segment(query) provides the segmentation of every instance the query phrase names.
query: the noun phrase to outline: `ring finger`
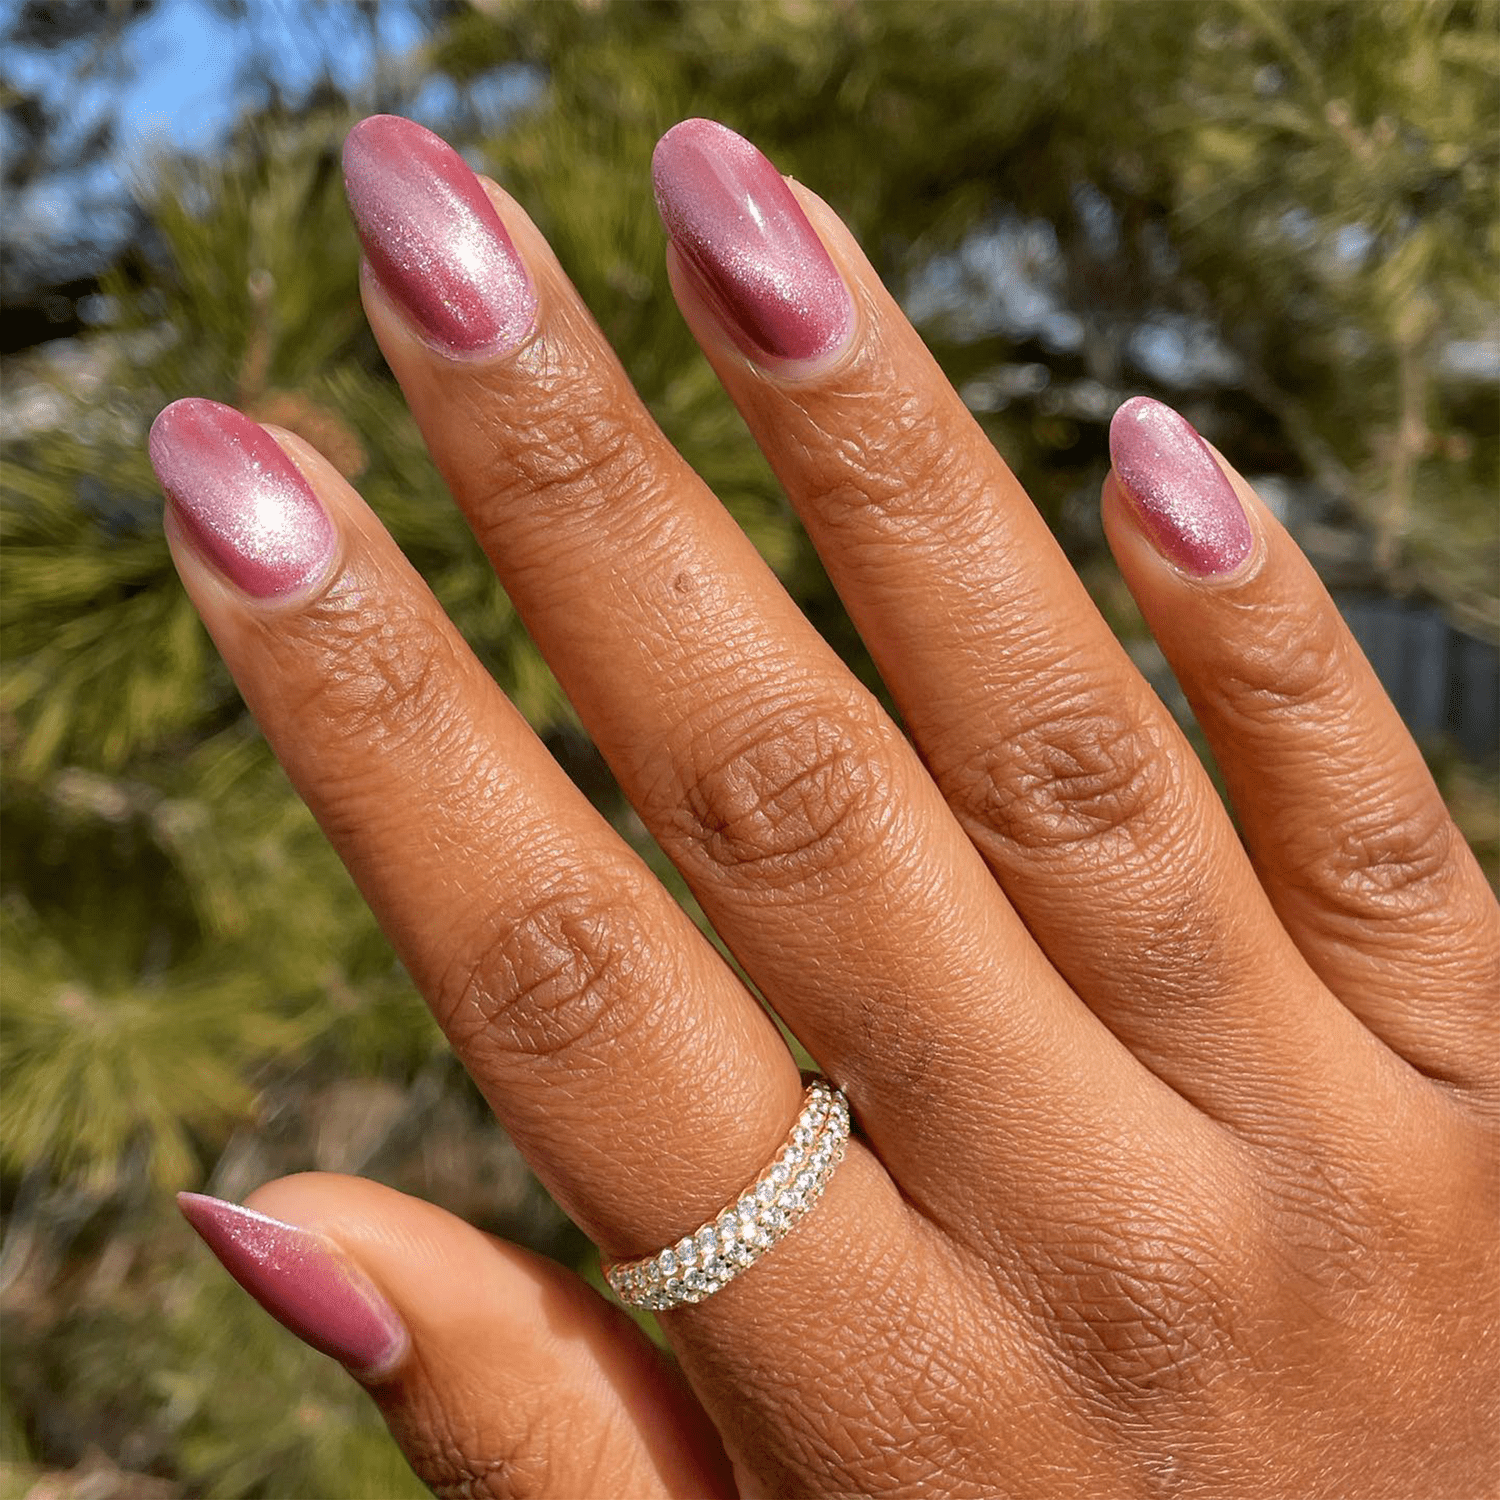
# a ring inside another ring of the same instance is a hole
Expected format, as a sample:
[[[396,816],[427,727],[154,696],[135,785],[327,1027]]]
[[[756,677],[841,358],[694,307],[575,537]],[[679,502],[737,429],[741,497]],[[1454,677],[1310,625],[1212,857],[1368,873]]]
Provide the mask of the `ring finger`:
[[[476,1083],[555,1197],[609,1251],[625,1259],[672,1244],[737,1196],[773,1155],[797,1112],[799,1075],[774,1026],[678,906],[574,789],[471,653],[374,517],[325,460],[288,433],[276,436],[213,402],[184,401],[166,409],[152,430],[152,459],[170,499],[166,528],[183,581],[264,732],[361,888]],[[881,1444],[901,1421],[904,1388],[867,1392],[863,1372],[895,1341],[958,1350],[975,1335],[962,1310],[961,1261],[905,1202],[869,1152],[854,1141],[807,1225],[707,1302],[672,1314],[674,1339],[731,1452],[809,1495],[831,1449],[841,1451],[858,1488],[888,1459]],[[1023,1314],[991,1307],[986,1347],[1005,1346],[1007,1379],[1018,1394],[1059,1412],[1024,1437],[1035,1463],[1066,1437],[1056,1374],[1027,1336]],[[947,1401],[937,1364],[919,1380],[919,1400]]]
[[[322,457],[288,434],[277,440],[231,409],[195,399],[171,405],[152,428],[152,459],[171,500],[166,523],[183,580],[257,720],[375,911],[415,982],[486,1097],[567,1210],[609,1250],[639,1254],[664,1241],[683,1211],[709,1216],[766,1162],[797,1110],[798,1072],[773,1026],[663,888],[577,792],[480,665],[375,518]]]
[[[836,217],[807,191],[790,189],[753,147],[720,125],[696,119],[673,128],[656,149],[657,194],[670,234],[673,287],[691,326],[791,497],[947,801],[1047,955],[1085,1001],[1153,1072],[1217,1119],[1246,1130],[1326,1115],[1331,1100],[1366,1091],[1385,1061],[1369,1036],[1320,986],[1277,919],[1196,756],[1104,622],[1046,526]],[[847,353],[832,348],[789,368],[775,342],[826,319],[837,294],[855,306],[863,328]],[[806,245],[797,296],[790,296],[786,225],[796,220]],[[813,266],[831,283],[821,303],[806,292]]]
[[[369,263],[364,292],[371,322],[436,460],[527,624],[649,827],[686,876],[715,927],[796,1034],[850,1094],[867,1134],[905,1190],[943,1221],[992,1222],[995,1194],[1043,1215],[1052,1183],[1037,1168],[1060,1157],[1114,1174],[1113,1143],[1151,1108],[1180,1111],[1183,1137],[1203,1140],[1204,1123],[1139,1068],[1067,989],[1037,949],[901,734],[810,627],[724,510],[661,435],[537,231],[497,189],[487,195],[453,151],[412,123],[378,116],[355,129],[346,148],[346,177]],[[988,1181],[989,1207],[975,1216],[976,1179]]]

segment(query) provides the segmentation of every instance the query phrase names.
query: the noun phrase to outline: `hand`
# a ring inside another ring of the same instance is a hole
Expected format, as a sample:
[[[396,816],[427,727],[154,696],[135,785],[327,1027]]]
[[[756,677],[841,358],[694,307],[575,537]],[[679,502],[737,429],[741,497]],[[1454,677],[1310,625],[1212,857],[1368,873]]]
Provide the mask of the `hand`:
[[[1215,751],[1245,842],[1179,730],[1104,625],[1052,538],[833,213],[721,126],[689,121],[664,138],[654,167],[679,305],[790,495],[903,714],[910,742],[809,627],[740,531],[661,435],[539,234],[516,203],[416,125],[379,116],[354,130],[345,153],[371,323],[449,486],[620,783],[760,992],[852,1101],[857,1134],[819,1201],[782,1241],[720,1291],[661,1315],[687,1387],[624,1317],[571,1275],[372,1183],[306,1176],[266,1185],[245,1211],[196,1197],[184,1206],[226,1264],[274,1313],[365,1380],[418,1473],[441,1495],[767,1495],[1480,1497],[1500,1481],[1495,1149],[1500,913],[1416,752],[1307,562],[1247,484],[1166,407],[1136,399],[1116,415],[1103,513],[1117,560]],[[246,698],[495,1113],[560,1202],[612,1260],[655,1253],[715,1217],[776,1155],[800,1106],[799,1069],[743,982],[550,760],[360,499],[305,442],[203,401],[169,407],[151,436],[177,566]]]

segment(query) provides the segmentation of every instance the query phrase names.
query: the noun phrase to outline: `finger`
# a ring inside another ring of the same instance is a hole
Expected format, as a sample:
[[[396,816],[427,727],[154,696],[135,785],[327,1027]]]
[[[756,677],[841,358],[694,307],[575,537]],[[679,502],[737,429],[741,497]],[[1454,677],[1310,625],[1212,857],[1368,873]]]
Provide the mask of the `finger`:
[[[901,734],[802,618],[741,532],[660,434],[536,229],[497,188],[490,196],[529,272],[537,304],[532,338],[508,357],[459,350],[429,306],[431,263],[446,256],[461,269],[470,257],[448,234],[444,204],[423,198],[436,173],[468,171],[437,138],[406,122],[372,121],[356,128],[345,151],[352,201],[372,256],[364,293],[372,325],[438,464],[526,622],[647,825],[685,874],[713,924],[790,1027],[848,1091],[881,1158],[928,1209],[975,1205],[974,1154],[1005,1156],[1003,1174],[1026,1175],[1014,1143],[1054,1129],[1044,1154],[1088,1157],[1113,1130],[1122,1098],[1138,1100],[1133,1065],[1059,982],[992,883]]]
[[[186,585],[271,744],[356,879],[470,1073],[554,1197],[618,1259],[670,1246],[732,1203],[770,1160],[799,1112],[799,1076],[776,1030],[683,912],[578,794],[477,663],[377,521],[327,461],[285,433],[278,441],[228,408],[190,401],[170,407],[153,428],[152,456],[169,496],[168,537]],[[863,1376],[848,1357],[892,1339],[962,1338],[957,1275],[935,1248],[938,1234],[907,1206],[871,1153],[854,1141],[812,1213],[747,1272],[701,1303],[662,1314],[669,1330],[701,1364],[713,1350],[715,1416],[748,1447],[807,1450],[830,1413],[804,1410],[807,1390],[838,1389],[846,1409],[860,1413]],[[1014,1339],[1016,1366],[1033,1366],[1020,1308],[994,1318],[996,1340]],[[903,1279],[880,1298],[867,1289],[900,1265]],[[794,1359],[782,1314],[797,1309]],[[871,1409],[871,1424],[895,1421],[890,1408]],[[927,1289],[927,1303],[904,1296],[910,1283]]]
[[[1107,532],[1123,573],[1205,731],[1230,791],[1246,841],[1281,920],[1320,977],[1364,1023],[1424,1073],[1464,1084],[1494,1084],[1500,1076],[1500,907],[1447,811],[1420,753],[1306,558],[1244,481],[1213,455],[1184,420],[1157,402],[1137,397],[1117,412],[1110,434],[1114,468],[1103,497]],[[1253,517],[1260,548],[1246,546],[1245,513]]]
[[[558,1500],[604,1494],[626,1497],[731,1496],[734,1492],[722,1446],[698,1404],[632,1321],[557,1264],[486,1235],[438,1208],[363,1179],[307,1173],[258,1188],[245,1208],[198,1194],[181,1194],[181,1209],[226,1268],[267,1311],[313,1347],[340,1360],[370,1391],[413,1470],[438,1496],[521,1496]]]
[[[152,430],[152,457],[170,498],[167,530],[182,579],[267,738],[364,892],[424,997],[499,1118],[566,1209],[607,1248],[623,1255],[647,1253],[710,1216],[761,1169],[798,1111],[798,1072],[769,1021],[676,904],[582,798],[481,667],[374,517],[326,460],[284,434],[285,454],[264,430],[227,408],[192,400],[167,408]]]
[[[856,301],[861,325],[848,349],[796,367],[771,356],[752,319],[763,289],[742,267],[770,260],[769,250],[745,251],[742,226],[763,220],[762,202],[787,192],[765,159],[722,127],[698,120],[674,128],[657,148],[658,193],[674,244],[668,255],[679,305],[787,490],[947,800],[1047,955],[1087,1003],[1157,1075],[1224,1122],[1257,1123],[1268,1109],[1324,1111],[1334,1083],[1366,1087],[1374,1049],[1336,1005],[1307,1003],[1315,982],[1267,903],[1209,780],[1163,706],[1112,635],[1045,525],[837,218],[809,192],[795,192]]]
[[[894,1186],[866,1152],[850,1151],[808,1227],[668,1331],[729,1448],[784,1494],[927,1488],[989,1473],[990,1413],[1014,1412],[1017,1473],[1045,1465],[1068,1420],[1037,1325],[1053,1247],[1076,1242],[1080,1217],[1126,1239],[1146,1223],[1171,1243],[1243,1220],[1239,1156],[1226,1160],[1221,1133],[1137,1066],[1054,979],[991,884],[921,768],[793,610],[741,535],[665,444],[534,228],[497,189],[488,198],[526,264],[536,301],[533,331],[511,351],[456,335],[430,298],[482,315],[491,284],[466,274],[486,253],[470,242],[481,213],[458,160],[413,128],[387,122],[356,131],[349,183],[368,235],[389,235],[398,263],[374,258],[364,288],[371,321],[437,460],[545,653],[657,836],[694,879],[700,900],[771,999],[839,1079],[855,1087],[863,1120],[909,1199],[1005,1249],[1003,1287],[979,1319],[972,1315],[975,1279],[994,1285],[996,1256],[958,1257],[924,1219],[900,1220]],[[890,1434],[909,1430],[912,1411],[943,1414],[893,1454]],[[967,1363],[997,1372],[991,1391],[952,1379]],[[1101,1296],[1094,1269],[1079,1270],[1082,1303]]]

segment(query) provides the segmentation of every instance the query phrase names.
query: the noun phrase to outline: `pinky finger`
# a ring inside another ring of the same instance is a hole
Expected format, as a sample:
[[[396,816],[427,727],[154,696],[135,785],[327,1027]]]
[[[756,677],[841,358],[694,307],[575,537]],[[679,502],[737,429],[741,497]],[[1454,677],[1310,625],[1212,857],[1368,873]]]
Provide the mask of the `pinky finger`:
[[[1122,406],[1111,427],[1112,472],[1104,487],[1105,527],[1122,572],[1203,727],[1227,784],[1248,850],[1288,933],[1326,986],[1397,1052],[1428,1076],[1488,1092],[1499,1083],[1496,992],[1500,987],[1500,911],[1410,736],[1307,559],[1242,478],[1226,467],[1181,417],[1156,401],[1138,397]]]
[[[416,1475],[440,1497],[530,1497],[564,1500],[587,1494],[656,1498],[734,1495],[729,1466],[713,1428],[675,1373],[626,1316],[561,1267],[482,1233],[441,1209],[363,1179],[306,1173],[270,1183],[253,1194],[253,1210],[194,1193],[180,1195],[182,1211],[226,1268],[264,1308],[312,1346],[338,1359],[367,1387]]]

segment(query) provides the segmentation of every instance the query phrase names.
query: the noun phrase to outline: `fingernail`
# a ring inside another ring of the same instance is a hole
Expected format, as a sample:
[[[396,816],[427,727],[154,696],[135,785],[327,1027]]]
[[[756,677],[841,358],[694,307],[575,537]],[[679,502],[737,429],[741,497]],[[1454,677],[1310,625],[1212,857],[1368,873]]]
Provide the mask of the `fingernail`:
[[[1109,439],[1113,470],[1135,508],[1146,534],[1167,559],[1193,576],[1208,577],[1230,574],[1244,562],[1253,548],[1253,534],[1241,503],[1214,457],[1194,428],[1172,409],[1148,397],[1135,397],[1120,406],[1111,423]]]
[[[343,163],[346,193],[366,257],[378,280],[431,340],[453,354],[508,353],[532,331],[537,304],[528,274],[488,196],[459,154],[439,137],[409,119],[379,114],[359,122],[345,140]]]
[[[331,1240],[237,1205],[198,1193],[179,1193],[179,1209],[232,1277],[269,1313],[300,1339],[368,1380],[394,1369],[409,1345],[409,1336],[403,1321],[365,1275]]]
[[[157,416],[147,443],[151,463],[173,507],[201,551],[228,580],[253,597],[264,599],[290,594],[314,582],[331,561],[336,541],[334,526],[299,471],[269,434],[236,410],[212,401],[194,398],[176,401]]]
[[[845,342],[853,326],[853,301],[844,282],[784,179],[755,146],[723,125],[704,119],[688,119],[671,128],[660,140],[653,156],[653,181],[658,210],[678,252],[696,274],[704,294],[739,347],[751,357],[803,362],[832,353]]]

